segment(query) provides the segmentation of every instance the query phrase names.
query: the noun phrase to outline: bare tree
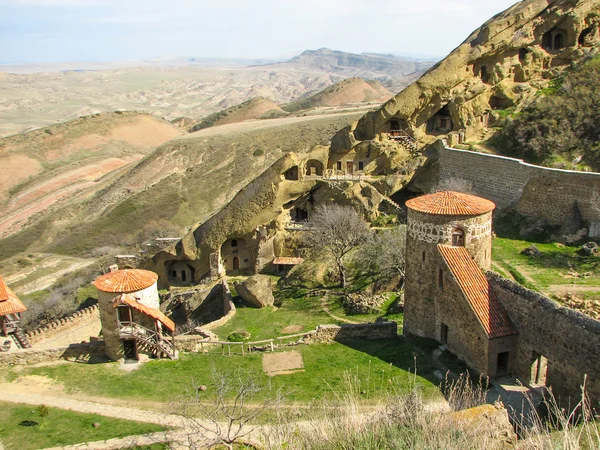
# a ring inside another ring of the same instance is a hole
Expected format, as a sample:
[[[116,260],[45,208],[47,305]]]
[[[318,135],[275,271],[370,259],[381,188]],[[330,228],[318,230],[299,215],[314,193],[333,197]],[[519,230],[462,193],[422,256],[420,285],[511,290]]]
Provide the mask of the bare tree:
[[[357,254],[357,263],[361,266],[370,270],[383,278],[392,278],[396,277],[403,281],[405,275],[406,247],[406,225],[373,233],[367,241],[362,245],[360,250]]]
[[[268,408],[274,405],[279,400],[270,398],[270,385],[262,385],[256,381],[256,377],[247,371],[238,370],[227,373],[219,373],[213,370],[211,383],[207,386],[200,385],[192,381],[192,390],[185,397],[174,403],[174,412],[182,418],[182,432],[172,438],[172,443],[176,448],[203,449],[223,446],[231,450],[235,444],[246,443],[251,440],[251,434],[256,430],[252,422]],[[260,402],[255,402],[258,395],[267,392],[267,399]]]
[[[351,207],[332,204],[319,206],[316,210],[313,217],[309,223],[309,231],[306,241],[307,246],[316,251],[323,252],[331,257],[336,265],[342,287],[346,287],[347,283],[345,260],[346,255],[368,239],[370,231],[367,222]]]

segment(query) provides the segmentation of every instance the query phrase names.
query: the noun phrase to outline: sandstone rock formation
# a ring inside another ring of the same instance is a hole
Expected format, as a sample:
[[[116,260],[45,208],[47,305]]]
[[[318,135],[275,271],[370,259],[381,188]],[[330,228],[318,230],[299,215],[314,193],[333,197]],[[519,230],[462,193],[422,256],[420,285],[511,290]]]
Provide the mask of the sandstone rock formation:
[[[235,290],[244,300],[252,305],[260,308],[273,305],[274,299],[272,292],[272,283],[271,278],[265,275],[254,275],[235,285]]]
[[[514,107],[519,108],[531,101],[540,89],[572,64],[597,53],[599,42],[600,5],[594,0],[525,0],[500,13],[484,24],[446,58],[376,111],[367,114],[353,126],[341,131],[332,144],[332,150],[339,152],[350,151],[357,142],[386,138],[392,130],[402,131],[418,141],[421,146],[432,142],[440,137],[446,137],[451,145],[476,137],[499,117],[498,111]]]

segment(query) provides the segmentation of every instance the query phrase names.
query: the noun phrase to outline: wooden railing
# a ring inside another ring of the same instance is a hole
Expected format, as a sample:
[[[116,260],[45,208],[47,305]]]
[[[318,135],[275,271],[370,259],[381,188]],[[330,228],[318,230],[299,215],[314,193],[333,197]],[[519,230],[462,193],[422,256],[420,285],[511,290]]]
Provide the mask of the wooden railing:
[[[132,321],[119,321],[119,334],[121,338],[133,338],[149,345],[162,353],[166,354],[169,358],[174,359],[176,351],[175,346],[175,339],[173,338],[170,340],[163,336],[160,332],[151,330]]]

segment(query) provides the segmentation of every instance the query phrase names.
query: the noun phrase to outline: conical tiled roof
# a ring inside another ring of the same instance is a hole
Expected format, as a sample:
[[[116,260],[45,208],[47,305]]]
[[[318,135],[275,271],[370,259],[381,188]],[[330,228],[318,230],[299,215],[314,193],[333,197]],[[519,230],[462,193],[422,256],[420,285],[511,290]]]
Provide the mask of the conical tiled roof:
[[[441,215],[468,216],[485,214],[495,209],[495,204],[487,199],[463,193],[451,191],[441,191],[433,194],[425,195],[412,199],[406,202],[406,206],[413,210],[428,214]]]
[[[26,311],[27,309],[21,301],[12,290],[8,287],[0,275],[0,316],[2,316],[10,314],[14,314]]]
[[[158,277],[156,273],[150,271],[138,269],[123,269],[110,272],[96,279],[93,284],[100,291],[112,293],[127,293],[139,291],[149,287],[157,281]]]

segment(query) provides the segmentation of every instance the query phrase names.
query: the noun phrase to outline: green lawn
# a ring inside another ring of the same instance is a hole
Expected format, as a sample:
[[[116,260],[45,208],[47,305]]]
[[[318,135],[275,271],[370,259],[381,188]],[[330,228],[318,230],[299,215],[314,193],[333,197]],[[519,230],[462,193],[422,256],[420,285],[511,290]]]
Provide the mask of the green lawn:
[[[322,309],[320,305],[321,297],[304,297],[283,299],[280,307],[276,308],[271,307],[259,308],[249,306],[238,297],[233,297],[237,310],[236,315],[226,324],[214,330],[222,340],[226,340],[231,333],[245,331],[251,334],[250,341],[269,339],[289,333],[282,333],[281,329],[289,325],[303,325],[303,331],[313,330],[317,325],[335,323],[335,320],[328,316]]]
[[[93,414],[84,414],[50,407],[46,418],[42,419],[38,413],[38,407],[27,405],[0,402],[0,439],[6,450],[32,450],[49,447],[75,444],[83,442],[103,440],[161,431],[166,429],[158,425],[115,419]],[[100,423],[101,427],[95,428],[91,425],[96,422]]]
[[[493,260],[504,270],[508,272],[518,281],[529,287],[533,287],[538,290],[546,292],[551,285],[566,285],[573,284],[573,278],[568,276],[571,267],[579,273],[590,273],[589,277],[577,280],[577,285],[584,286],[597,286],[600,292],[600,257],[594,256],[583,256],[577,253],[580,247],[564,246],[554,243],[534,243],[541,253],[537,258],[522,255],[521,251],[530,246],[533,242],[496,237],[493,241]],[[520,275],[524,279],[519,279]]]
[[[410,388],[415,356],[417,367],[417,384],[422,387],[426,395],[435,395],[437,382],[431,375],[435,368],[430,356],[437,344],[419,339],[406,340],[400,337],[396,339],[364,340],[347,343],[301,345],[289,349],[301,351],[306,371],[272,377],[271,382],[274,389],[282,389],[289,401],[310,401],[315,398],[327,398],[343,388],[346,374],[353,374],[368,398],[381,396],[391,389],[406,390]],[[19,375],[38,375],[50,377],[63,384],[68,392],[81,392],[88,395],[150,400],[167,402],[187,393],[193,382],[210,386],[212,370],[223,373],[239,369],[247,370],[256,380],[266,384],[268,378],[262,369],[262,353],[222,356],[220,347],[207,354],[183,354],[178,361],[151,361],[132,372],[123,372],[116,363],[96,364],[68,364],[24,369]],[[86,379],[85,390],[81,389],[81,379]]]

